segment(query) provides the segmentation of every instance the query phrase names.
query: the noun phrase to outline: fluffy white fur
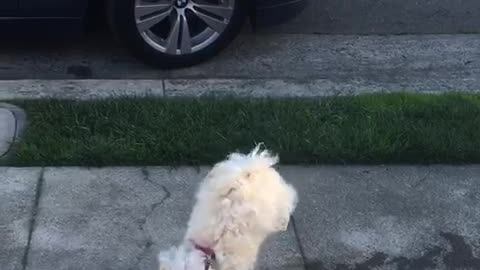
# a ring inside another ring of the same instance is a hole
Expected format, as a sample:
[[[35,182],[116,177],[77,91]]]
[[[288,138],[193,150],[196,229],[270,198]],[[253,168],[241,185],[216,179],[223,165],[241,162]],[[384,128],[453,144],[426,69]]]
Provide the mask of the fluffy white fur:
[[[278,162],[278,157],[272,155],[267,151],[261,151],[258,145],[250,154],[246,155],[238,153],[231,154],[226,160],[215,165],[201,184],[196,197],[197,201],[192,212],[185,237],[183,243],[178,247],[174,247],[170,250],[161,252],[159,256],[160,270],[205,270],[205,254],[196,248],[193,243],[205,247],[212,248],[217,258],[209,270],[250,270],[254,268],[259,248],[268,235],[280,231],[286,230],[292,213],[297,205],[297,194],[294,188],[286,182],[272,166]]]

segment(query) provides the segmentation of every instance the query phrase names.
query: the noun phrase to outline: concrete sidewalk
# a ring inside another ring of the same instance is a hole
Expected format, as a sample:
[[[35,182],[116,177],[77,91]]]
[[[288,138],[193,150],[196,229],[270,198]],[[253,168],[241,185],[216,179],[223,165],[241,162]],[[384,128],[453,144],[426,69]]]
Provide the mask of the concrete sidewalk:
[[[281,167],[282,174],[297,187],[300,195],[300,203],[288,232],[273,237],[264,247],[258,269],[303,269],[307,270],[370,269],[480,269],[480,166],[467,166],[463,167],[445,166],[418,167],[414,166],[324,166],[320,167]],[[198,183],[207,172],[207,168],[153,168],[111,168],[97,169],[75,168],[0,168],[0,264],[2,270],[56,270],[157,269],[156,256],[159,249],[175,244],[181,239],[192,204],[192,197]]]

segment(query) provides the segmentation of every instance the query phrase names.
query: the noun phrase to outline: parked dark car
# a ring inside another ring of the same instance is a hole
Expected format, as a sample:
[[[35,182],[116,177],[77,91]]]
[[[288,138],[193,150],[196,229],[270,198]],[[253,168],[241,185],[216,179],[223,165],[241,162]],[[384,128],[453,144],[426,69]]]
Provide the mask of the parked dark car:
[[[168,68],[189,66],[211,58],[230,43],[240,31],[244,22],[250,18],[254,26],[284,22],[298,13],[304,6],[305,0],[1,0],[0,7],[0,26],[8,30],[28,35],[29,30],[40,31],[46,30],[51,33],[62,33],[61,29],[72,32],[82,29],[85,24],[85,20],[95,11],[96,7],[102,6],[102,12],[112,31],[121,42],[136,56],[145,62],[159,67]]]

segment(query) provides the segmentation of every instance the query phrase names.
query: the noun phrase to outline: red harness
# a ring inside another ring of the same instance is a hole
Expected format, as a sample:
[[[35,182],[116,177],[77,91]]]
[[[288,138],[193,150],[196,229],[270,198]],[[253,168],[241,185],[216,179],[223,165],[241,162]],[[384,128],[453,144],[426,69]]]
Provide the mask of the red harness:
[[[205,254],[205,270],[209,270],[212,264],[215,259],[215,253],[213,249],[209,247],[207,247],[201,246],[193,242],[195,249],[199,250]]]

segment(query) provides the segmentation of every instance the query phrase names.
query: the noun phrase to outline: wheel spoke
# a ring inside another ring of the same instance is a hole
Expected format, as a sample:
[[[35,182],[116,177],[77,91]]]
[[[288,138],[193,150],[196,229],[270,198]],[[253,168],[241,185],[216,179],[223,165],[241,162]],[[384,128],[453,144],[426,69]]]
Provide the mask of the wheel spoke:
[[[142,4],[144,3],[137,5],[135,9],[137,19],[138,18],[142,17],[156,13],[171,7],[171,3],[157,3],[151,4],[153,3],[147,4]]]
[[[223,31],[227,25],[227,22],[224,20],[220,20],[217,18],[209,14],[201,12],[199,9],[193,8],[193,12],[213,30],[219,33],[223,32]]]
[[[142,32],[142,33],[148,30],[165,19],[166,18],[171,14],[171,10],[167,10],[167,11],[155,15],[142,20],[140,19],[137,20],[137,26],[140,32]]]
[[[167,38],[167,43],[166,47],[167,53],[174,54],[176,54],[178,46],[179,37],[182,17],[180,14],[177,14],[176,19],[170,32]]]
[[[186,18],[184,14],[182,17],[182,35],[180,43],[181,45],[181,49],[180,49],[182,54],[186,54],[191,53],[192,47],[191,41],[191,37],[189,27],[187,18]]]
[[[206,11],[219,17],[225,20],[231,17],[233,10],[231,7],[219,6],[217,5],[201,4],[194,3],[194,7],[197,9],[200,9]]]

